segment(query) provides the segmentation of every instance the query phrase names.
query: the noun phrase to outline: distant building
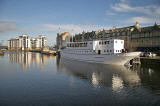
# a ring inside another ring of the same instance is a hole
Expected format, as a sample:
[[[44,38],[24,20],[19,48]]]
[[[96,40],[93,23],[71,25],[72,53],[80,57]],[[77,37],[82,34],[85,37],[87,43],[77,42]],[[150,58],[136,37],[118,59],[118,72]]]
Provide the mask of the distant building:
[[[139,28],[139,30],[136,30],[132,31],[130,38],[130,48],[131,48],[143,51],[156,51],[160,50],[160,25],[157,25],[156,22],[154,26],[151,26]]]
[[[116,28],[115,25],[112,29],[106,30],[101,30],[89,32],[83,32],[80,34],[76,34],[74,37],[74,41],[84,41],[88,40],[103,39],[119,39],[124,40],[124,47],[129,51],[134,51],[138,50],[145,51],[145,50],[152,51],[160,50],[160,25],[155,24],[154,26],[144,27],[140,27],[139,23],[137,21],[136,24],[132,26],[124,27],[120,28]]]
[[[46,46],[46,37],[41,35],[37,38],[30,38],[28,35],[24,34],[24,35],[14,38],[13,38],[9,40],[8,41],[8,49],[11,50],[27,50],[39,48],[42,48]]]
[[[47,41],[45,36],[44,35],[40,35],[38,39],[39,39],[39,47],[41,48],[46,47],[46,41]]]
[[[71,38],[71,34],[70,36],[69,32],[66,32],[62,33],[58,33],[57,35],[57,39],[56,37],[57,41],[57,50],[61,49],[67,46],[67,43],[65,42],[69,42]]]
[[[13,38],[9,40],[8,41],[8,49],[13,50],[23,50],[30,49],[31,48],[30,41],[30,37],[29,39],[28,35],[24,34],[24,35],[14,38]]]
[[[43,48],[47,46],[46,43],[47,41],[45,36],[41,35],[39,37],[35,38],[31,38],[31,45],[33,49],[37,48],[38,49]]]

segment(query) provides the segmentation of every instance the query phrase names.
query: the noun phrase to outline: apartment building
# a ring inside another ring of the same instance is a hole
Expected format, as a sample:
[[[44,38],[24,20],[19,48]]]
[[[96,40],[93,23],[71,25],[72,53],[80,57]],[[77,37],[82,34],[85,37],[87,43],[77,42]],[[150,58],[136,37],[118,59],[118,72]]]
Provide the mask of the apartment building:
[[[33,49],[46,47],[46,43],[47,41],[45,36],[41,35],[39,37],[35,38],[31,38],[26,34],[22,34],[24,35],[14,38],[13,38],[9,40],[8,41],[8,49],[11,50],[29,50]]]

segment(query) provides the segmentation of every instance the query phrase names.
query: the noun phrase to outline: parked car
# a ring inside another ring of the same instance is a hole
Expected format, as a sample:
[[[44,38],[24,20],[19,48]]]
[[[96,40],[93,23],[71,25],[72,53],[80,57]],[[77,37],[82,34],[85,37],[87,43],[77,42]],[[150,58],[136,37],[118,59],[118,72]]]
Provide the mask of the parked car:
[[[1,51],[0,49],[0,55],[3,56],[4,55],[4,51]]]
[[[151,52],[144,52],[143,55],[143,57],[155,57],[157,55],[155,53]]]

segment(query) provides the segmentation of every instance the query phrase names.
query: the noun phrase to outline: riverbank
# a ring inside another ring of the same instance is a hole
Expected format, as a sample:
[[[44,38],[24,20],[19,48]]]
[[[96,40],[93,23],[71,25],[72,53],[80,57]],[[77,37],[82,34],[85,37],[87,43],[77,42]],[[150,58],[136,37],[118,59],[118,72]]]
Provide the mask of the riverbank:
[[[31,52],[35,52],[48,55],[52,55],[56,56],[57,54],[58,53],[54,50],[46,49],[47,48],[43,49],[45,48],[41,49],[37,49],[25,50],[20,50],[16,49],[8,50],[9,51],[18,51]]]
[[[157,57],[141,57],[140,60],[142,65],[146,65],[159,66],[160,64],[160,56],[155,56]]]
[[[56,56],[57,52],[55,50],[51,50],[47,49],[48,50],[30,50],[30,52],[37,52],[43,54],[49,55],[53,55]]]

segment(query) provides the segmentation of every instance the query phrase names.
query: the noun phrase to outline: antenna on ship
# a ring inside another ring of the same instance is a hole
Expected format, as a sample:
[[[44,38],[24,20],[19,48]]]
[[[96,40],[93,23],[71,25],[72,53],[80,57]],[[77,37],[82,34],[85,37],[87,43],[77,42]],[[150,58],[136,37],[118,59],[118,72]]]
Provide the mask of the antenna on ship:
[[[74,29],[72,29],[72,43],[73,41],[73,33]]]
[[[61,29],[59,26],[59,32],[60,34],[60,29]]]
[[[85,31],[83,29],[82,36],[82,42],[84,42],[84,37]]]

